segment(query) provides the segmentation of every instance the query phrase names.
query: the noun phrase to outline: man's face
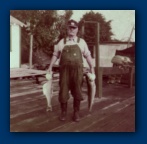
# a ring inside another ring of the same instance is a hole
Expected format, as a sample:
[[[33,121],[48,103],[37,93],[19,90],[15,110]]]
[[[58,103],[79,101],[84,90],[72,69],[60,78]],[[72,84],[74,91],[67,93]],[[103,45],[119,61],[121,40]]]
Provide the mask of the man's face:
[[[78,27],[74,27],[70,26],[67,28],[68,35],[71,36],[76,36],[78,31]]]

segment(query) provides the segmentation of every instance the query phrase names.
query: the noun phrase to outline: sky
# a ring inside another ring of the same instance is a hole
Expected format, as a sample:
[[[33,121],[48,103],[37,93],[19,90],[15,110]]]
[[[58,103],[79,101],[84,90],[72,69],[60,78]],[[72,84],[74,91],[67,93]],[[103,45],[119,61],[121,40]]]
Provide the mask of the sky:
[[[98,12],[102,14],[104,17],[106,21],[112,20],[111,25],[112,31],[114,35],[112,38],[114,38],[124,41],[128,40],[130,37],[132,31],[131,41],[135,41],[135,29],[134,29],[132,33],[133,26],[135,28],[135,10],[93,10],[94,12]],[[80,20],[85,13],[91,11],[89,10],[73,10],[73,14],[71,18],[72,19],[77,20],[75,21],[80,21]]]

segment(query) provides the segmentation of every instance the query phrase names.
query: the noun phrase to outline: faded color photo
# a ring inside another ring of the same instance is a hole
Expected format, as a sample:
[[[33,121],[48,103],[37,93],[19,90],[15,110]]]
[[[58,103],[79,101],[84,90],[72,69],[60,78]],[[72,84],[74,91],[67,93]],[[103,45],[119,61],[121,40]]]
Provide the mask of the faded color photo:
[[[135,132],[135,10],[11,10],[10,13],[10,132]]]

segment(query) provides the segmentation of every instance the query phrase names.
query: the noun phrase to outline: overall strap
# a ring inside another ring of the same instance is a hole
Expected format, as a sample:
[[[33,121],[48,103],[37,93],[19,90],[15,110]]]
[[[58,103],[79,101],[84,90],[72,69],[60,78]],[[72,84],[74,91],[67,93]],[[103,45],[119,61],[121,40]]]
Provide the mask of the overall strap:
[[[64,44],[66,44],[66,38],[64,38]]]
[[[78,36],[77,43],[81,42],[80,41],[80,38]]]

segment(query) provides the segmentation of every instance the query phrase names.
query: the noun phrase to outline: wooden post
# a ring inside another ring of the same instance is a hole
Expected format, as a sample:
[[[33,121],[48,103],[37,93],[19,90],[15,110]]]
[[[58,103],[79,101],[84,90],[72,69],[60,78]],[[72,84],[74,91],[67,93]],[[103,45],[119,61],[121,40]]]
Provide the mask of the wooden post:
[[[96,80],[96,97],[97,97],[101,98],[102,96],[102,84],[103,78],[102,80],[103,74],[103,70],[104,69],[100,68],[100,63],[99,44],[100,30],[100,26],[98,22],[90,21],[86,21],[83,23],[91,23],[96,24],[96,35],[95,50],[95,66]],[[82,34],[84,37],[84,26],[82,26]]]
[[[130,67],[129,70],[129,88],[132,88],[133,86],[134,74],[134,67]]]
[[[133,32],[134,28],[134,25],[133,28],[132,28],[130,36],[128,40],[127,48],[128,48],[130,43]]]
[[[31,33],[30,38],[30,48],[29,61],[29,67],[31,70],[32,66],[32,57],[33,45],[33,35]]]
[[[97,57],[96,56],[96,46],[94,44],[93,49],[93,58]]]
[[[96,51],[95,60],[95,65],[96,79],[96,97],[97,97],[101,98],[102,96],[102,72],[100,68],[100,60],[99,45],[99,38],[100,34],[99,30],[100,32],[100,27],[99,23],[97,23],[96,30],[96,48],[95,53]]]

